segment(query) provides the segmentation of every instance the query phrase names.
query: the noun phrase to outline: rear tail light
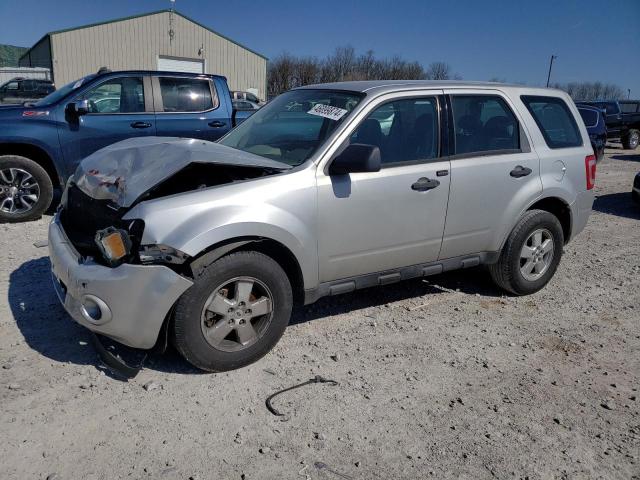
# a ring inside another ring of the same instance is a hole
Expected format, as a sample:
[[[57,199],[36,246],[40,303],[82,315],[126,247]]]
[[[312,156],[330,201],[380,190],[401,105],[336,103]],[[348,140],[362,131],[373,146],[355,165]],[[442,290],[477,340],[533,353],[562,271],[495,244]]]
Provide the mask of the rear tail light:
[[[593,189],[595,185],[596,173],[596,155],[590,155],[585,157],[586,186],[587,190]]]

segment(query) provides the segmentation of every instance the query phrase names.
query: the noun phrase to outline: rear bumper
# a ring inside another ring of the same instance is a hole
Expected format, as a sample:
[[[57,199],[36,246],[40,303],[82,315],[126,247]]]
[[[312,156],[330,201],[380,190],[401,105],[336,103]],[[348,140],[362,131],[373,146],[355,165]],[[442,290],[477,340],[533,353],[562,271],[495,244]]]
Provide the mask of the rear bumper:
[[[571,206],[572,217],[571,236],[570,240],[572,239],[584,229],[587,223],[592,210],[593,203],[595,197],[594,190],[589,190],[579,193],[575,201]]]
[[[81,258],[69,241],[56,215],[49,227],[49,249],[54,287],[63,306],[75,321],[94,332],[99,333],[131,347],[146,349],[154,346],[164,320],[175,302],[193,283],[164,266],[156,265],[139,265],[123,264],[115,268],[109,268]]]

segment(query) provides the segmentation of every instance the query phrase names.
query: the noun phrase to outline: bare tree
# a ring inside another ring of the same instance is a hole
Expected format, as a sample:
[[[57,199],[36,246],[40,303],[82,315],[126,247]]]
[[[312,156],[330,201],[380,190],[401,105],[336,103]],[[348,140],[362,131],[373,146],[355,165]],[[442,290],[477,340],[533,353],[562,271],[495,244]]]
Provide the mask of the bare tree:
[[[552,87],[564,90],[576,101],[612,100],[623,98],[624,94],[623,90],[618,85],[596,81],[597,82],[570,82],[566,84],[555,83],[551,85]]]
[[[426,78],[432,80],[449,80],[452,76],[451,67],[447,63],[440,61],[432,62],[428,67],[426,71]]]

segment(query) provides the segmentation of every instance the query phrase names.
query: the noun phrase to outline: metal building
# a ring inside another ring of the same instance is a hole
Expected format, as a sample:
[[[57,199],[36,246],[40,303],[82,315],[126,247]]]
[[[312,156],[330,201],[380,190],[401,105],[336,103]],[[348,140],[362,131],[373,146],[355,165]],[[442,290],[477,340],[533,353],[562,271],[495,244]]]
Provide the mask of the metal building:
[[[136,69],[198,72],[225,75],[232,90],[253,90],[264,100],[266,96],[266,57],[173,10],[162,10],[149,13],[47,33],[19,59],[19,65],[25,67],[45,67],[51,70],[53,79],[57,86],[61,86],[87,74],[96,72],[102,65],[114,70]]]

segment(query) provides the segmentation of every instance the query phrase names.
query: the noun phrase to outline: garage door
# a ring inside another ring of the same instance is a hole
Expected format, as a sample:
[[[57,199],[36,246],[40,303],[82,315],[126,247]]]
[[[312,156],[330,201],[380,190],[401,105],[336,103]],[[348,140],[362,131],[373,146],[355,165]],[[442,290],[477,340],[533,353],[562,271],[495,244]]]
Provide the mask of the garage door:
[[[158,57],[158,70],[161,71],[182,72],[191,73],[204,73],[204,60],[181,59],[175,58]]]

